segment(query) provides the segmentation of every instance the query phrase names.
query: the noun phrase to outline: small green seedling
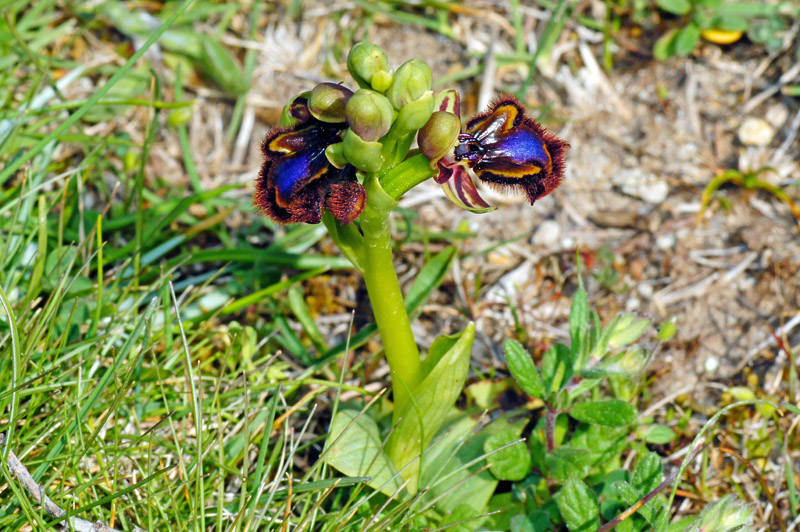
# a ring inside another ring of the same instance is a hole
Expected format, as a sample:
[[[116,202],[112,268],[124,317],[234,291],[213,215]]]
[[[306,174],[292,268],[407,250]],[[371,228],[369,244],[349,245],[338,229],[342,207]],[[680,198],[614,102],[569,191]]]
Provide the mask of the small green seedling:
[[[723,185],[727,183],[733,183],[747,190],[762,190],[771,194],[788,205],[795,218],[800,222],[800,209],[791,197],[780,187],[758,178],[762,173],[774,170],[769,167],[763,167],[759,169],[743,173],[732,169],[721,172],[713,179],[709,183],[704,190],[701,202],[701,207],[697,216],[697,224],[699,225],[702,220],[703,215],[710,203],[712,195]]]

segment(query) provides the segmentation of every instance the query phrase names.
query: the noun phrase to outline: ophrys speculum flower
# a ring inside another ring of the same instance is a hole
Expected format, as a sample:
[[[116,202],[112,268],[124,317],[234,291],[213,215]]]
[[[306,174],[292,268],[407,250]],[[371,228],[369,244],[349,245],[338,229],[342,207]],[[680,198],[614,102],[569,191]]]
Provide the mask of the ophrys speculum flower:
[[[472,169],[477,177],[491,186],[523,190],[531,204],[553,191],[562,182],[565,154],[568,144],[545,130],[540,124],[525,115],[523,106],[510,95],[500,96],[485,112],[469,119],[464,133],[454,131],[453,118],[460,118],[459,96],[453,90],[450,94],[442,93],[437,101],[437,110],[420,133],[420,148],[439,172],[434,179],[442,185],[446,195],[458,205],[473,212],[487,212],[492,207],[480,196],[467,170]]]
[[[365,205],[366,193],[356,177],[356,169],[349,164],[339,168],[333,165],[326,155],[326,150],[341,141],[341,135],[348,125],[344,120],[344,105],[341,106],[342,116],[340,122],[318,120],[309,109],[308,97],[300,96],[288,108],[288,121],[294,121],[293,125],[287,128],[278,128],[270,132],[263,142],[262,147],[265,157],[256,185],[254,204],[267,216],[279,223],[320,223],[323,209],[330,211],[341,224],[349,224],[360,215]],[[334,120],[336,116],[331,116],[330,109],[335,108],[334,104],[326,106],[327,120]]]

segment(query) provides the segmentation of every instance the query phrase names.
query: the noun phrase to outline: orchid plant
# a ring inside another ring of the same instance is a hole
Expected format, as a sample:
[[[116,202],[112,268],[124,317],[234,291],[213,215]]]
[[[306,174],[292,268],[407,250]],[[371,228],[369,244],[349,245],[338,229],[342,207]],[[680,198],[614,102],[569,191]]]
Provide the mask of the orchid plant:
[[[475,329],[471,322],[461,334],[437,338],[423,359],[416,343],[393,262],[390,214],[403,194],[431,177],[442,186],[447,197],[464,209],[479,213],[494,209],[479,194],[474,177],[492,187],[524,193],[531,204],[553,191],[562,180],[567,143],[551,134],[525,114],[524,106],[511,96],[501,96],[484,112],[461,124],[459,93],[455,89],[433,93],[431,68],[414,58],[392,72],[384,49],[363,41],[351,50],[346,65],[359,88],[353,91],[341,84],[323,83],[294,98],[284,109],[281,127],[269,132],[262,144],[265,160],[257,181],[254,203],[261,213],[279,223],[323,223],[340,250],[363,275],[392,379],[392,428],[387,440],[382,440],[375,421],[352,410],[343,409],[333,418],[326,456],[328,463],[348,475],[371,477],[370,485],[387,494],[414,493],[426,482],[422,454],[452,414],[467,377]],[[416,138],[418,149],[411,149]]]

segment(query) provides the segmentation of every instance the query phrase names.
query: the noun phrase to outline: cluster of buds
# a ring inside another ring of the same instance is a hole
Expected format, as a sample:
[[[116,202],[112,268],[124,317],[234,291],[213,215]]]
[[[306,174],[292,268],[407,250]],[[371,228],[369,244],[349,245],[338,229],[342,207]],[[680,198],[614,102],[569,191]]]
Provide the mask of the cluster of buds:
[[[354,92],[341,84],[323,83],[295,98],[284,110],[281,127],[270,131],[262,145],[265,160],[256,185],[255,204],[264,214],[279,223],[320,223],[323,210],[328,210],[341,224],[348,224],[359,217],[366,203],[366,192],[362,184],[368,174],[383,175],[404,160],[416,134],[420,150],[430,161],[431,174],[455,203],[473,212],[484,212],[492,209],[479,195],[472,178],[473,174],[490,185],[523,189],[531,203],[551,192],[561,181],[567,144],[544,130],[539,124],[524,115],[524,108],[510,96],[501,97],[484,113],[469,120],[463,133],[460,115],[460,99],[457,91],[445,90],[435,97],[432,88],[432,72],[424,62],[414,58],[392,72],[385,52],[374,44],[363,42],[354,46],[348,57],[347,66],[359,89]]]

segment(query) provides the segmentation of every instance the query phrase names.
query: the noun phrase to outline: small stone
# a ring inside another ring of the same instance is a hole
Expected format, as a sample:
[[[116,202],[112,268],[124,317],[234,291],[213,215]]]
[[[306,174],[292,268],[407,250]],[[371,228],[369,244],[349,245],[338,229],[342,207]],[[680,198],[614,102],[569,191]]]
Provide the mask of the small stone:
[[[654,175],[646,172],[639,168],[627,168],[619,171],[611,179],[612,183],[620,187],[623,193],[643,200],[652,204],[660,204],[665,200],[669,192],[669,186],[663,179],[659,179]]]
[[[640,296],[645,299],[650,300],[654,294],[654,290],[651,284],[642,283],[637,286],[637,290]]]
[[[707,373],[711,373],[715,371],[719,366],[719,360],[713,356],[709,356],[705,361],[704,368]]]
[[[509,267],[513,266],[516,261],[511,257],[509,252],[504,248],[499,249],[490,251],[487,255],[487,261],[491,264],[503,267]]]
[[[775,128],[778,129],[782,127],[788,118],[789,112],[785,105],[779,104],[774,104],[769,107],[765,113],[764,117],[769,124]]]
[[[507,297],[519,292],[519,291],[526,283],[530,282],[532,265],[530,261],[526,261],[515,269],[502,276],[495,285],[494,285],[487,291],[486,300],[494,302],[505,302]]]
[[[626,302],[625,307],[627,312],[633,312],[637,310],[641,305],[641,301],[637,298],[629,298]]]
[[[549,248],[555,247],[558,243],[561,237],[561,228],[559,223],[553,220],[544,220],[536,230],[533,236],[532,243],[536,245],[540,245]]]
[[[669,250],[673,248],[676,242],[675,234],[671,233],[665,233],[658,236],[655,243],[657,248],[661,250]]]
[[[631,276],[634,280],[639,281],[643,279],[644,271],[646,266],[646,262],[640,258],[636,257],[638,258],[632,260],[629,265],[628,270]]]
[[[739,128],[738,133],[739,139],[743,145],[750,146],[765,146],[770,143],[775,134],[775,130],[765,119],[756,117],[746,117]]]

